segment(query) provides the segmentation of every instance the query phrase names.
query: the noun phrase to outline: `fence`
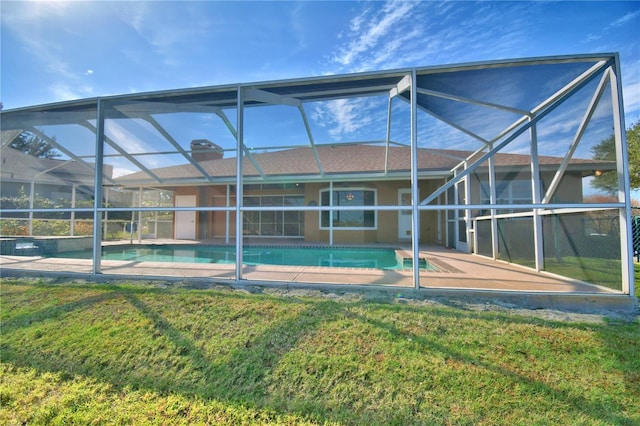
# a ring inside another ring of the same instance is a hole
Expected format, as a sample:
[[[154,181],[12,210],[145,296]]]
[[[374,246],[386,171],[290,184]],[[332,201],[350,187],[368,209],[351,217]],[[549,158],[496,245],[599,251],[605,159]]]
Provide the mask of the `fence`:
[[[637,262],[640,262],[640,207],[632,207],[633,216],[632,219],[632,235],[634,256]]]

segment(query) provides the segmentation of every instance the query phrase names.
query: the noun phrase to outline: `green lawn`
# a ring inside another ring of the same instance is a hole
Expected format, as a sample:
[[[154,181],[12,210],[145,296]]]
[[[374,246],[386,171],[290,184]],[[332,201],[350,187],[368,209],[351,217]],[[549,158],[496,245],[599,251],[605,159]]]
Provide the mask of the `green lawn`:
[[[545,271],[611,288],[617,290],[621,291],[622,275],[621,260],[590,258],[568,257],[564,257],[559,261],[549,258],[545,258]]]
[[[1,280],[0,424],[352,424],[383,425],[432,424],[481,425],[582,424],[587,425],[640,424],[640,322],[573,323],[552,321],[497,312],[472,310],[398,298],[380,299],[281,296],[220,289],[210,290],[169,287],[148,283],[114,285],[10,279]]]

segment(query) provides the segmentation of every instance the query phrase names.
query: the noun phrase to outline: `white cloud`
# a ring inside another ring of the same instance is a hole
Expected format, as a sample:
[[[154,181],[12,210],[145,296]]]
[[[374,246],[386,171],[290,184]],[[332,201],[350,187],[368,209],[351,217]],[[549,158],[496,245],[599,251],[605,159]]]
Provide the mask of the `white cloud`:
[[[106,120],[105,127],[105,134],[113,140],[117,142],[119,146],[129,153],[141,153],[153,151],[152,147],[139,137],[133,134],[122,126],[117,121],[111,120]]]
[[[516,4],[510,4],[510,16],[515,16],[509,25],[504,25],[504,9],[495,5],[470,6],[463,3],[405,2],[392,0],[384,3],[364,3],[364,7],[350,22],[349,28],[339,40],[325,74],[400,68],[408,66],[423,66],[432,63],[450,63],[511,56],[514,46],[522,45],[530,25],[524,19],[519,17],[526,7]],[[354,111],[347,108],[347,104],[330,104],[332,109],[327,108],[320,116],[334,124],[332,136],[337,137],[354,127]],[[517,101],[517,91],[506,91],[503,102]],[[366,112],[360,110],[358,115],[367,116]],[[485,90],[496,91],[492,86]]]
[[[613,31],[617,31],[623,26],[636,20],[640,17],[640,10],[635,10],[637,11],[629,12],[605,26],[603,26],[599,32],[593,33],[588,34],[586,38],[581,41],[582,44],[587,44],[595,41],[600,40],[608,33]]]
[[[615,28],[623,25],[639,17],[640,17],[640,10],[635,10],[637,11],[629,12],[620,18],[610,24],[606,27],[607,29],[611,28]]]
[[[313,121],[319,126],[327,129],[327,132],[332,139],[336,141],[340,141],[349,138],[353,139],[365,131],[367,135],[380,133],[383,129],[379,127],[379,117],[387,117],[384,113],[386,106],[386,100],[378,97],[370,98],[358,98],[340,99],[317,103],[311,111],[310,116]]]
[[[116,12],[120,20],[133,29],[151,48],[154,53],[161,56],[164,65],[175,66],[183,65],[180,59],[185,48],[193,45],[195,41],[204,40],[204,36],[214,28],[210,18],[202,13],[197,2],[192,3],[188,2],[162,2],[162,7],[158,7],[152,2],[126,2],[126,7],[117,6]]]
[[[408,16],[418,3],[411,2],[391,1],[386,3],[379,11],[373,11],[368,8],[351,20],[350,31],[347,44],[339,48],[337,54],[332,58],[335,62],[343,66],[348,67],[356,66],[358,68],[363,68],[357,65],[358,61],[363,60],[372,49],[380,49],[384,50],[387,43],[386,38],[391,35],[401,32],[403,25],[401,25],[403,20],[408,20]]]
[[[93,96],[94,92],[93,87],[88,85],[74,85],[71,83],[60,82],[51,85],[49,89],[54,99],[58,101],[74,100],[77,99]]]

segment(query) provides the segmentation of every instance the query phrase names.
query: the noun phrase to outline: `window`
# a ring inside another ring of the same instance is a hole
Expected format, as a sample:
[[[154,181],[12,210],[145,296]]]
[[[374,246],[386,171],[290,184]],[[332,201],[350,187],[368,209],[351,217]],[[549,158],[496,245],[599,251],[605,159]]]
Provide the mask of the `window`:
[[[304,211],[279,211],[247,211],[243,213],[244,234],[248,236],[300,237],[304,235]],[[251,207],[259,207],[304,206],[304,196],[292,195],[283,195],[270,196],[246,196],[243,200],[244,206]]]
[[[244,191],[252,191],[275,190],[295,190],[304,191],[304,183],[283,183],[281,184],[243,184]]]
[[[530,180],[512,180],[510,181],[498,181],[496,185],[496,204],[527,204],[532,202],[532,185]],[[490,191],[488,182],[483,181],[481,187],[481,200],[483,204],[490,204]],[[509,210],[502,210],[498,211],[498,214],[509,213],[515,212],[517,210],[511,209]]]
[[[333,211],[333,227],[345,229],[377,229],[377,216],[375,210],[349,210],[347,211]],[[341,188],[333,191],[333,206],[337,207],[344,206],[376,206],[376,193],[374,189],[351,188]],[[330,226],[330,211],[323,211],[321,214],[321,229],[328,229]],[[330,190],[322,190],[320,198],[322,207],[331,205],[330,200]]]

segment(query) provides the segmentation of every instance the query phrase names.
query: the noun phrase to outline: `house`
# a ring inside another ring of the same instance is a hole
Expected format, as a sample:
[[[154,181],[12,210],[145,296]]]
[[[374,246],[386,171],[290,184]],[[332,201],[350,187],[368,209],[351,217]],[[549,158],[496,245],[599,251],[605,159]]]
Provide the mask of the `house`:
[[[527,266],[538,272],[562,274],[588,282],[606,281],[607,286],[633,295],[633,266],[631,262],[630,205],[619,57],[613,52],[435,66],[126,94],[1,111],[3,150],[23,131],[35,131],[65,154],[57,163],[38,159],[7,159],[2,171],[2,186],[11,192],[28,183],[38,193],[71,194],[83,187],[88,196],[105,202],[86,211],[94,217],[92,273],[101,273],[99,242],[104,241],[110,219],[138,222],[138,242],[155,234],[145,223],[150,216],[161,217],[174,228],[164,238],[199,241],[221,239],[235,248],[233,280],[243,280],[243,244],[249,240],[287,239],[331,245],[407,244],[415,260],[423,244],[437,244]],[[602,171],[613,177],[616,198],[589,201],[590,181]],[[606,212],[611,222],[606,245],[602,236],[589,235],[587,223],[593,211]],[[607,163],[593,158],[593,147],[613,134],[616,160]],[[2,213],[39,215],[36,206],[8,209]],[[615,259],[617,265],[603,278],[597,266]],[[421,287],[417,261],[412,266],[413,286]],[[571,258],[575,266],[567,272],[561,260]],[[105,167],[94,170],[91,164],[112,164],[112,173]],[[79,208],[72,205],[59,210],[70,214]],[[144,198],[155,190],[162,196]]]
[[[93,196],[94,176],[94,164],[69,159],[65,160],[53,158],[39,158],[16,150],[7,145],[0,148],[0,159],[2,166],[0,170],[0,176],[2,184],[0,188],[2,197],[14,197],[24,193],[28,197],[32,190],[42,198],[54,201],[59,200],[67,200],[70,206],[72,198],[77,199],[91,200]],[[111,179],[113,167],[109,165],[104,165],[104,175]]]
[[[408,242],[411,238],[411,224],[409,212],[368,210],[367,206],[411,205],[410,176],[411,156],[410,147],[361,144],[335,144],[316,147],[317,161],[312,147],[303,147],[253,154],[251,159],[244,157],[243,206],[258,208],[244,213],[242,234],[247,237],[298,238],[310,242],[332,242],[341,244],[388,243]],[[222,148],[207,140],[195,140],[191,145],[193,157],[209,177],[217,181],[213,184],[189,164],[152,169],[155,176],[172,183],[165,186],[153,182],[154,187],[174,191],[176,207],[230,207],[236,205],[236,157],[225,158]],[[495,173],[501,184],[496,192],[500,204],[526,204],[532,202],[530,156],[514,154],[496,154],[495,159]],[[474,154],[468,151],[418,148],[418,175],[421,200],[453,176],[452,171],[460,162]],[[194,212],[176,212],[174,238],[179,239],[210,239],[227,237],[235,233],[235,217],[228,218],[225,210],[200,213],[198,220],[193,220]],[[573,158],[555,195],[556,200],[568,203],[582,203],[582,179],[593,174],[598,170],[608,170],[616,165],[609,162]],[[460,240],[445,240],[446,212],[447,201],[441,196],[442,212],[423,211],[420,218],[420,242],[462,247]],[[471,177],[470,191],[472,204],[486,204],[486,210],[474,209],[470,217],[481,216],[490,210],[487,171],[480,169]],[[549,186],[563,158],[539,156],[542,188]],[[139,172],[118,177],[115,182],[124,187],[146,186],[152,183],[147,173]],[[330,227],[330,211],[291,211],[294,206],[330,206],[363,206],[361,210],[338,211],[333,213],[333,223]],[[269,176],[269,184],[261,180],[261,176]],[[279,206],[289,208],[278,211]],[[259,211],[267,206],[269,211]],[[330,189],[334,197],[330,201]]]

